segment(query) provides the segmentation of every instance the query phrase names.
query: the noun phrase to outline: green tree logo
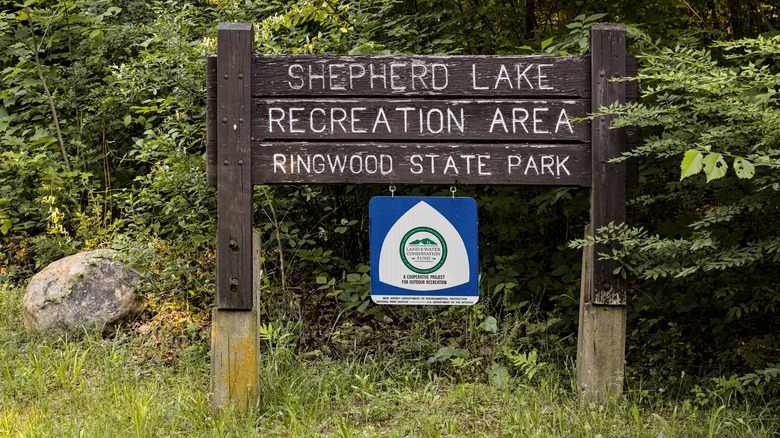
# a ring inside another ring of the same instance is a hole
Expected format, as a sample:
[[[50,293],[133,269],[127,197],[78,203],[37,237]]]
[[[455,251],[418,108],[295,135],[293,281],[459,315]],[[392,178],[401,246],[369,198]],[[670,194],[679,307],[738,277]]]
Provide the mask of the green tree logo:
[[[400,247],[400,256],[405,266],[415,273],[422,274],[428,274],[439,270],[443,265],[447,256],[447,247],[446,242],[442,235],[434,229],[429,227],[415,227],[406,233],[401,240]]]

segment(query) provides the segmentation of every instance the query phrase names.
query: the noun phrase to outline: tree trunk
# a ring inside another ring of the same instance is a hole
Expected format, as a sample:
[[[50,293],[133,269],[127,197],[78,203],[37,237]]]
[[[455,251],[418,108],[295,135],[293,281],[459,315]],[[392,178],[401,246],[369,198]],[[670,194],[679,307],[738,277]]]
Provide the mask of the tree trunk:
[[[525,37],[528,39],[533,39],[536,27],[535,8],[536,10],[535,0],[526,0],[525,5]]]

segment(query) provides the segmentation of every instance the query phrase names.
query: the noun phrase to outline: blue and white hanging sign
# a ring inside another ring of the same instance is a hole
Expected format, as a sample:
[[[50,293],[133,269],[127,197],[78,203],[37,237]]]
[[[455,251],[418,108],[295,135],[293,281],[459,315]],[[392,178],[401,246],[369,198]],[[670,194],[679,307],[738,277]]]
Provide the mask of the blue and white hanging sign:
[[[474,198],[452,197],[373,197],[369,204],[371,268],[371,299],[378,304],[463,305],[471,305],[479,300],[478,278],[477,207]]]

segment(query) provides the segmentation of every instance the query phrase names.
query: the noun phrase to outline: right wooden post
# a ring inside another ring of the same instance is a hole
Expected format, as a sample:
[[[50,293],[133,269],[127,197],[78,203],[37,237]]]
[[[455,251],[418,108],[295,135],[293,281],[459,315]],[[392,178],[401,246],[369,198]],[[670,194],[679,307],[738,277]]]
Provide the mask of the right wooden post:
[[[576,372],[578,390],[583,401],[593,401],[603,403],[622,394],[625,353],[626,311],[625,285],[621,276],[614,273],[619,264],[611,260],[599,260],[599,253],[611,253],[615,247],[610,243],[588,246],[584,252]],[[599,116],[592,121],[592,176],[590,225],[585,233],[590,235],[613,222],[616,226],[626,221],[626,162],[610,163],[611,159],[619,157],[624,150],[625,134],[623,129],[610,129],[613,116]],[[626,34],[624,24],[594,24],[591,29],[592,107],[593,112],[617,102],[626,103],[626,83],[611,80],[626,76]]]

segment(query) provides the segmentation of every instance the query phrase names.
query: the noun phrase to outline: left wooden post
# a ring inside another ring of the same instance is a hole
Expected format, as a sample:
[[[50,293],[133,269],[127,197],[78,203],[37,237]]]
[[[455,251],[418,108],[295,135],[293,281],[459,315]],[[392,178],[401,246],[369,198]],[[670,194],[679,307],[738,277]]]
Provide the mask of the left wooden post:
[[[220,309],[239,309],[248,310],[252,308],[252,197],[250,133],[251,117],[251,64],[253,41],[253,31],[250,23],[220,23],[218,29],[217,76],[217,180],[218,220],[217,243],[217,287],[216,306]]]
[[[216,85],[217,89],[216,128],[217,156],[217,206],[218,216],[217,239],[216,305],[212,320],[211,397],[213,407],[223,409],[234,403],[237,409],[245,409],[253,404],[258,382],[257,313],[254,305],[252,225],[251,136],[251,64],[254,40],[252,24],[248,23],[219,23],[218,28]]]

